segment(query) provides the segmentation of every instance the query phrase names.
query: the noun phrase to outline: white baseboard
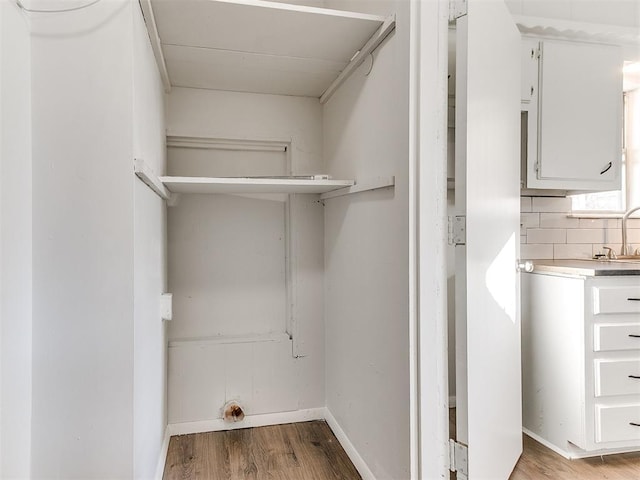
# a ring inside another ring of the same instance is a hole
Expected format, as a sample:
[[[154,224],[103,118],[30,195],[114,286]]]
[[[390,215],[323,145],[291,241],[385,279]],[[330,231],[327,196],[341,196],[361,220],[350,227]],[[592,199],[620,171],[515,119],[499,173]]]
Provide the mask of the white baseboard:
[[[576,446],[570,444],[568,450],[564,450],[553,444],[527,429],[523,427],[523,431],[524,433],[551,450],[567,459],[572,460],[588,458],[606,455],[628,453],[633,452],[637,452],[638,448],[636,447],[631,447],[612,449],[604,449],[588,451],[583,450]]]
[[[327,407],[325,410],[325,420],[333,432],[361,476],[363,480],[377,480],[373,474],[364,460],[360,455]]]
[[[169,430],[166,427],[163,442],[161,448],[156,470],[155,475],[155,480],[162,480],[167,457],[170,438]]]
[[[222,418],[202,421],[168,424],[167,429],[169,436],[208,432],[229,430],[282,424],[324,419],[324,414],[325,408],[317,408],[284,412],[254,415],[246,415],[243,421],[235,423],[226,423]]]
[[[165,436],[162,446],[155,476],[156,480],[161,480],[164,472],[170,436],[207,432],[256,427],[309,421],[314,420],[325,420],[333,432],[350,459],[360,474],[363,480],[377,480],[373,474],[335,418],[326,407],[310,409],[248,416],[241,422],[230,424],[220,419],[192,422],[176,423],[167,425]]]
[[[523,428],[523,433],[532,438],[539,443],[553,451],[558,454],[567,459],[571,459],[572,457],[568,452],[563,450],[555,445],[524,427]]]

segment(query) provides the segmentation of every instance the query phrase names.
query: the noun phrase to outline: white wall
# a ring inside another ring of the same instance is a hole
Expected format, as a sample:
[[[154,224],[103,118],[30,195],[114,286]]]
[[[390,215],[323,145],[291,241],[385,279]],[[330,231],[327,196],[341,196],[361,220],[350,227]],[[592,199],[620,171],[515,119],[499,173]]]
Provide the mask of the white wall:
[[[33,304],[33,476],[37,478],[127,478],[132,476],[133,388],[133,264],[132,95],[132,1],[110,0],[75,13],[32,16],[33,202],[34,299]]]
[[[133,157],[143,157],[158,171],[164,166],[163,94],[137,1],[109,0],[76,12],[32,15],[31,81],[33,160],[33,370],[32,477],[39,478],[153,478],[166,426],[165,375],[166,340],[158,309],[158,298],[165,288],[164,241],[164,206],[133,174]],[[50,2],[36,2],[34,7],[53,8]]]
[[[160,295],[166,291],[166,203],[141,181],[131,175],[129,181],[133,182],[134,206],[134,241],[133,245],[134,265],[134,315],[133,338],[134,343],[133,398],[133,474],[135,479],[147,479],[154,478],[167,422],[166,367],[167,344],[166,325],[161,319],[159,304]],[[152,170],[159,174],[163,172],[166,164],[165,131],[165,95],[141,12],[136,1],[133,4],[133,158],[143,158]]]
[[[30,52],[29,22],[13,2],[2,0],[0,4],[0,234],[0,364],[1,368],[0,381],[0,478],[29,478],[31,458],[31,399],[32,259],[32,161],[31,157]]]
[[[391,0],[325,0],[324,4],[326,8],[364,13],[376,15],[388,15],[395,12],[394,2]]]
[[[304,357],[293,359],[291,341],[261,342],[177,342],[184,338],[201,339],[214,336],[247,335],[283,331],[288,323],[280,304],[260,303],[270,316],[266,325],[261,322],[262,314],[251,314],[251,291],[260,299],[265,289],[283,298],[282,280],[284,203],[266,200],[259,215],[245,204],[259,201],[240,197],[195,195],[182,197],[177,206],[168,209],[169,286],[181,294],[175,303],[174,319],[169,327],[169,424],[203,420],[212,421],[220,417],[222,404],[229,399],[240,399],[248,415],[324,407],[324,335],[322,301],[323,242],[322,233],[322,207],[316,202],[317,197],[298,196],[292,200],[291,240],[295,247],[291,265],[296,279],[295,316],[299,323],[298,331],[293,333],[304,352]],[[168,101],[168,133],[232,139],[292,140],[292,168],[294,174],[322,173],[322,112],[318,99],[284,96],[173,88]],[[214,174],[216,168],[232,168],[219,151],[203,151],[193,160],[193,153],[171,148],[169,154],[169,170],[195,175],[194,166],[203,165],[207,174]],[[225,286],[223,281],[211,283],[217,268],[228,264],[225,255],[235,259],[237,271],[255,272],[254,283],[248,289],[246,276],[232,275],[236,280],[233,295],[242,294],[236,316],[231,308],[216,303],[216,290]],[[253,252],[245,258],[232,256],[238,249],[237,235],[244,236],[243,244]],[[245,166],[254,161],[244,155],[233,155]],[[281,168],[281,162],[268,156],[269,168]],[[207,267],[188,270],[183,265],[199,263]],[[269,232],[271,240],[262,242],[260,238]],[[230,208],[247,214],[230,215]],[[179,165],[189,155],[188,166]],[[275,173],[260,170],[252,174]],[[227,317],[216,320],[215,314]]]
[[[536,17],[551,18],[579,22],[583,22],[599,24],[608,24],[629,27],[640,27],[640,3],[636,0],[565,0],[561,1],[545,0],[505,0],[512,14],[526,15]]]
[[[367,192],[325,201],[325,279],[326,371],[327,406],[372,472],[378,480],[410,478],[409,361],[409,124],[409,2],[397,1],[390,7],[397,12],[397,29],[375,52],[372,72],[367,76],[365,63],[342,86],[324,107],[324,156],[329,173],[338,178],[354,178],[360,182],[376,176],[396,175],[396,189]]]

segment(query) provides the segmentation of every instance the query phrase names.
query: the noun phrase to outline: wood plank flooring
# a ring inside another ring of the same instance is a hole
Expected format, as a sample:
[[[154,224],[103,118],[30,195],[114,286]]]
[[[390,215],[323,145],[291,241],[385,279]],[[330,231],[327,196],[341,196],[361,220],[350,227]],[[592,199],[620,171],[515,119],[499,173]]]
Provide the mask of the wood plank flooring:
[[[361,480],[360,476],[325,421],[313,421],[300,423],[177,436],[171,438],[164,473],[163,480],[306,480]]]
[[[163,480],[361,480],[360,476],[326,423],[322,421],[300,423],[171,437]],[[640,452],[576,460],[568,460],[524,435],[524,451],[509,480],[640,480]],[[455,433],[455,411],[451,408],[450,426]],[[456,479],[452,472],[451,479]]]
[[[527,436],[523,434],[523,453],[509,480],[539,480],[543,479],[564,480],[640,480],[640,452],[604,456],[585,459],[568,460]]]
[[[564,480],[640,480],[640,452],[572,460],[568,460],[529,437],[523,434],[523,452],[509,480],[542,480],[547,479]],[[455,435],[455,409],[450,409],[450,430]],[[451,473],[451,480],[456,478],[454,473]]]

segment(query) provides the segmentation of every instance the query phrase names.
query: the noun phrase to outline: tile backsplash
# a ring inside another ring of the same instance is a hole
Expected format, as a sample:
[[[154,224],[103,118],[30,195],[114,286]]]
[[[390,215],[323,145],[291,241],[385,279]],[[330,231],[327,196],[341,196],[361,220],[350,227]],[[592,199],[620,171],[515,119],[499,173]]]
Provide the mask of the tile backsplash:
[[[521,197],[521,259],[551,259],[590,258],[594,255],[603,251],[604,246],[613,248],[616,253],[620,253],[621,245],[621,219],[606,219],[574,218],[566,216],[571,213],[571,199],[559,197]],[[640,219],[628,219],[628,242],[635,249],[640,247]]]

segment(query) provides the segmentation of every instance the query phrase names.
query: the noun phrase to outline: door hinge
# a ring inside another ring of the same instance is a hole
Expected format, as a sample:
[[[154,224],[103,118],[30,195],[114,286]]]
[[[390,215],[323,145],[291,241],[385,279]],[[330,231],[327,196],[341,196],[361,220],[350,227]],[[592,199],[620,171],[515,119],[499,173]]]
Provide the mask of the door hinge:
[[[451,472],[458,472],[458,478],[461,478],[461,476],[468,477],[468,447],[451,439],[449,441],[449,455],[450,459],[449,468]]]
[[[448,216],[448,243],[455,246],[460,245],[466,245],[466,216]]]
[[[468,13],[468,9],[467,0],[449,0],[449,21],[452,22]]]

